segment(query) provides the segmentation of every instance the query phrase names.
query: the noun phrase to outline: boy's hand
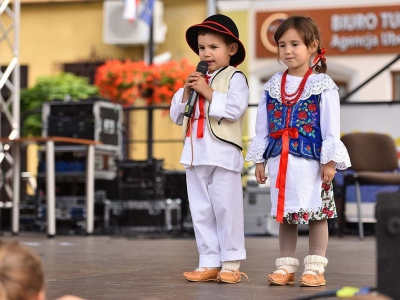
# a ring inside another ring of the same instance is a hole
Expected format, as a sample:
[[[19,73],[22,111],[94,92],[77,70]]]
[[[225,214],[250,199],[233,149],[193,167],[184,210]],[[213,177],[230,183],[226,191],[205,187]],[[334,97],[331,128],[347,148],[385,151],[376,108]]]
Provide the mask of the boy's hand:
[[[182,102],[186,102],[188,99],[191,91],[199,78],[199,77],[202,78],[201,73],[199,72],[194,72],[190,74],[189,75],[186,80],[186,83],[184,87],[184,95],[182,99]]]
[[[321,178],[324,183],[328,183],[332,181],[336,173],[334,161],[331,161],[326,164],[323,164],[321,168]]]
[[[187,78],[184,90],[184,95],[182,101],[182,102],[186,102],[188,100],[191,90],[192,89],[196,91],[197,93],[202,95],[208,100],[211,102],[212,98],[213,89],[209,86],[205,79],[200,72],[193,72]]]
[[[256,166],[255,173],[256,181],[260,184],[265,184],[267,177],[265,175],[265,167],[264,163],[257,163]]]

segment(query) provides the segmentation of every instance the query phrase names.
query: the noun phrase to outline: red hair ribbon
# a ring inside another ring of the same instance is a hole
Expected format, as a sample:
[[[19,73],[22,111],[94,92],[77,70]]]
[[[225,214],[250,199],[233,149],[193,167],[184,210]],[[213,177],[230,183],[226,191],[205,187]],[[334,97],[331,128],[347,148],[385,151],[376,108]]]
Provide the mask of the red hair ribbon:
[[[324,48],[319,51],[318,52],[317,56],[314,58],[313,63],[313,64],[317,64],[320,60],[324,60],[322,61],[326,62],[326,59],[324,55],[326,51],[326,48]]]

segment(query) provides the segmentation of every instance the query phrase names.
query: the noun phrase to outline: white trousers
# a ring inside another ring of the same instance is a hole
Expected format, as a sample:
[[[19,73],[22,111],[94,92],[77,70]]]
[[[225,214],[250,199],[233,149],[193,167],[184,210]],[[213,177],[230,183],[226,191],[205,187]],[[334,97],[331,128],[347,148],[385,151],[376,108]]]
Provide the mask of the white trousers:
[[[244,245],[244,227],[243,194],[241,176],[238,172],[230,171],[220,167],[212,166],[193,166],[193,168],[186,169],[186,175],[189,203],[199,255],[199,267],[221,267],[222,262],[229,261],[242,260],[246,259],[246,251]]]

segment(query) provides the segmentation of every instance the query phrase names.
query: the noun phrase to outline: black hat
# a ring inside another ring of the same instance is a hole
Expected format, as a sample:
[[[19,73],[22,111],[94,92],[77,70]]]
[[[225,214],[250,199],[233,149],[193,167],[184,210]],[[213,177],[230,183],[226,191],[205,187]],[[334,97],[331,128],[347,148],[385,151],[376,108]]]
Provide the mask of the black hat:
[[[202,28],[207,28],[217,32],[231,36],[238,44],[238,49],[237,53],[232,56],[230,60],[230,65],[236,66],[240,64],[244,61],[246,54],[245,48],[239,39],[239,32],[237,27],[233,20],[226,16],[221,14],[215,14],[205,19],[202,23],[194,25],[188,28],[186,32],[186,39],[188,44],[193,51],[197,54],[199,54],[198,43],[198,31]]]

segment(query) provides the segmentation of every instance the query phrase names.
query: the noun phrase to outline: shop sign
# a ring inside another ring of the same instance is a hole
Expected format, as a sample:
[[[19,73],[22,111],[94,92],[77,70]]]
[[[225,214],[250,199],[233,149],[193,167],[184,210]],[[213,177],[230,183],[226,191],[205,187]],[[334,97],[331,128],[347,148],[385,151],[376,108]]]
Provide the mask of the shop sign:
[[[312,18],[317,24],[319,28],[322,40],[322,46],[327,49],[327,55],[342,55],[392,53],[400,53],[400,6],[383,6],[379,7],[367,7],[297,11],[258,12],[256,15],[256,26],[257,30],[256,45],[256,53],[257,57],[275,57],[277,48],[273,36],[278,26],[288,17],[294,15],[300,15]]]

